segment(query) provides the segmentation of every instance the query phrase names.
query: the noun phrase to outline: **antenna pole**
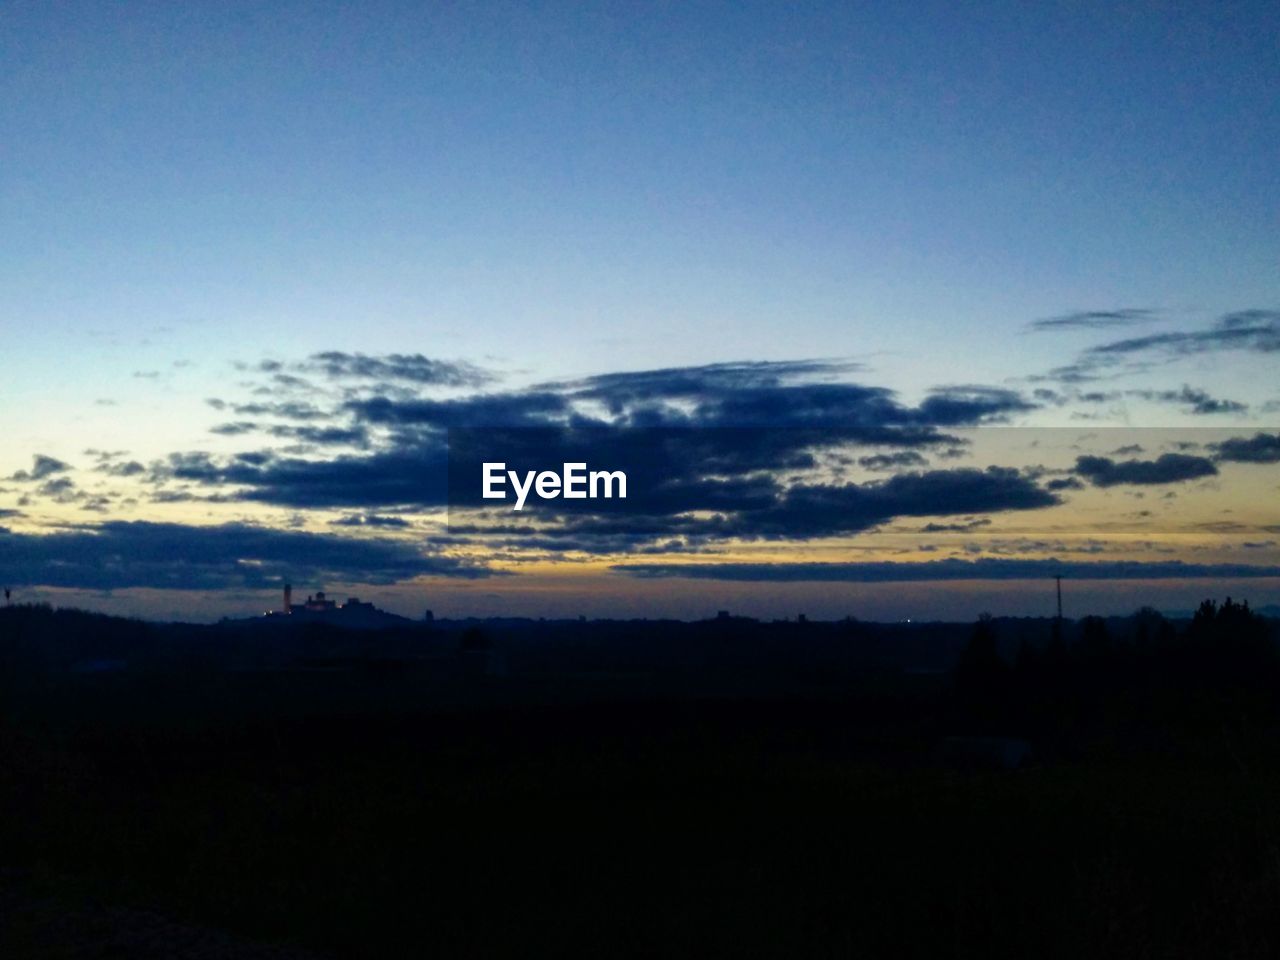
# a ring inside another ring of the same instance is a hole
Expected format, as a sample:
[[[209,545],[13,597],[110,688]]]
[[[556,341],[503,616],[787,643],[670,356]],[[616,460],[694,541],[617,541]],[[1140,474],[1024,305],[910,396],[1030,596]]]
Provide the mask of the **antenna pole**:
[[[1055,575],[1057,594],[1057,620],[1061,621],[1063,617],[1062,608],[1062,594],[1061,585],[1062,575]]]

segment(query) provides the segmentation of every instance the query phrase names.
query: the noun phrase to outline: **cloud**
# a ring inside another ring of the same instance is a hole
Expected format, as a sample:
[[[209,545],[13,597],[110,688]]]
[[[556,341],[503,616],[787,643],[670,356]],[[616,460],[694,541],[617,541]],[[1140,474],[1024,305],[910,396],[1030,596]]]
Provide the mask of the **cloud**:
[[[237,436],[256,431],[259,427],[256,423],[249,421],[237,421],[218,424],[210,428],[210,432],[218,435],[229,436]]]
[[[943,388],[933,391],[920,406],[920,413],[927,423],[942,426],[957,426],[980,423],[1005,422],[1011,414],[1036,410],[1038,405],[1025,400],[1019,393],[1008,389],[977,386]]]
[[[322,419],[331,415],[312,403],[296,401],[257,402],[231,405],[232,410],[237,416],[252,417],[273,416],[291,420],[306,421]],[[227,406],[224,402],[218,401],[223,405],[217,409],[222,409]]]
[[[1269,434],[1258,432],[1251,438],[1232,438],[1220,443],[1210,445],[1219,461],[1260,464],[1280,463],[1280,434]]]
[[[1182,405],[1188,408],[1189,412],[1198,415],[1207,415],[1225,413],[1239,413],[1248,411],[1248,405],[1236,401],[1213,398],[1203,390],[1184,385],[1180,390],[1153,391],[1149,390],[1137,391],[1129,391],[1130,395],[1153,401]]]
[[[447,503],[447,452],[443,442],[419,451],[382,452],[365,456],[342,456],[327,460],[306,460],[261,452],[244,453],[230,459],[216,460],[206,452],[171,454],[167,461],[153,466],[153,474],[158,481],[184,481],[208,486],[244,488],[231,493],[234,498],[294,507],[321,507],[442,506]]]
[[[440,440],[417,448],[322,460],[277,457],[269,453],[243,454],[229,462],[201,453],[173,456],[156,470],[162,479],[238,488],[232,497],[294,507],[491,507],[480,498],[479,461],[498,449],[515,466],[581,462],[597,463],[628,473],[628,499],[606,501],[556,501],[528,506],[529,515],[553,520],[573,535],[651,541],[672,536],[711,538],[805,538],[864,530],[899,516],[926,516],[1043,508],[1060,502],[1019,471],[1007,468],[936,470],[898,475],[866,484],[836,484],[814,481],[786,483],[765,469],[781,463],[766,431],[635,430],[604,431],[563,429],[470,434],[453,433],[451,449]],[[790,435],[781,430],[783,452],[789,451]]]
[[[728,538],[803,538],[863,530],[893,518],[1040,508],[1059,501],[1014,470],[942,470],[900,475],[861,485],[835,483],[840,465],[852,462],[847,448],[878,447],[863,458],[863,467],[886,470],[927,466],[922,449],[944,456],[965,443],[944,430],[1003,421],[1038,406],[1011,389],[962,384],[932,390],[916,406],[902,402],[891,390],[844,381],[854,363],[809,360],[718,364],[610,374],[533,386],[529,389],[441,398],[422,397],[373,378],[362,394],[346,396],[327,425],[264,424],[256,420],[234,421],[224,432],[256,431],[310,443],[357,444],[369,452],[304,457],[272,449],[221,456],[201,452],[176,454],[152,466],[151,478],[162,487],[156,496],[189,497],[195,484],[215,491],[211,496],[298,508],[413,509],[454,508],[455,534],[460,513],[494,506],[480,498],[480,463],[499,459],[522,471],[578,461],[628,474],[627,500],[557,503],[530,508],[549,528],[510,534],[512,545],[547,544],[635,550],[695,545]],[[412,357],[315,354],[312,363],[332,364],[334,377],[391,375],[387,363],[425,369]],[[315,412],[219,403],[241,414],[252,416]],[[468,536],[486,536],[480,523]]]
[[[293,390],[312,391],[316,390],[312,383],[305,379],[291,374],[281,373],[276,373],[271,376],[272,387],[261,386],[253,392],[258,393],[272,393],[278,390]]]
[[[411,526],[410,522],[401,517],[372,514],[347,515],[331,521],[331,525],[353,527],[407,528]]]
[[[1137,460],[1117,461],[1108,457],[1094,456],[1077,456],[1075,472],[1097,487],[1107,487],[1124,484],[1135,485],[1149,485],[1182,482],[1215,475],[1219,472],[1213,462],[1206,458],[1187,454],[1167,453],[1154,460]]]
[[[628,576],[650,579],[663,578],[758,582],[855,582],[870,583],[971,580],[1047,580],[1058,575],[1076,580],[1131,580],[1265,578],[1280,576],[1280,566],[1233,564],[1195,564],[1178,561],[1104,561],[1086,562],[1021,559],[982,558],[973,560],[955,559],[910,562],[748,563],[629,563],[612,565],[611,570]]]
[[[388,584],[425,576],[476,578],[491,575],[494,571],[456,558],[430,553],[408,544],[274,529],[240,524],[209,526],[116,521],[50,534],[0,533],[0,581],[16,585],[103,589],[146,587],[158,589],[216,589],[273,585],[292,579],[316,582],[334,581]]]
[[[836,378],[863,369],[860,363],[841,360],[806,359],[797,361],[732,361],[694,366],[608,373],[570,381],[553,381],[541,385],[541,389],[608,401],[615,410],[657,397],[672,398],[700,398],[712,393],[782,386],[796,382]]]
[[[33,458],[33,466],[30,471],[21,470],[12,475],[7,479],[15,481],[33,481],[42,480],[71,469],[70,465],[58,459],[42,454],[36,454]]]
[[[884,454],[876,454],[858,458],[858,464],[867,470],[882,471],[900,468],[919,467],[927,465],[927,460],[918,452],[910,450]]]
[[[52,498],[59,502],[66,503],[76,498],[76,484],[68,477],[59,476],[46,481],[37,488],[37,493],[43,496]]]
[[[1226,351],[1243,351],[1265,354],[1280,351],[1280,311],[1268,309],[1252,309],[1227,314],[1217,319],[1205,329],[1167,332],[1117,340],[1092,347],[1082,353],[1075,362],[1051,370],[1047,378],[1066,383],[1079,383],[1097,379],[1122,364],[1141,368],[1153,362],[1206,353]]]
[[[606,374],[574,381],[544,384],[540,389],[575,403],[590,402],[602,405],[609,415],[622,424],[715,427],[769,426],[774,428],[815,426],[852,428],[969,425],[1035,409],[1037,405],[1008,389],[977,385],[943,387],[933,390],[918,409],[901,405],[891,390],[839,381],[860,366],[846,361],[805,360],[778,362],[742,362]]]
[[[1150,322],[1156,318],[1155,311],[1144,308],[1122,308],[1113,310],[1077,312],[1033,321],[1027,325],[1030,331],[1043,332],[1076,329],[1109,329]]]
[[[876,483],[836,486],[799,484],[789,487],[772,508],[743,514],[737,521],[742,534],[778,538],[827,536],[864,530],[899,517],[938,516],[1036,509],[1057,505],[1061,501],[1015,469],[991,466],[984,470],[969,468],[901,474]]]
[[[1218,319],[1207,329],[1194,331],[1161,333],[1116,341],[1090,348],[1085,355],[1095,357],[1109,357],[1150,352],[1158,352],[1181,355],[1223,350],[1246,350],[1263,353],[1280,351],[1280,311],[1256,309],[1228,314]]]
[[[357,426],[353,427],[298,425],[282,425],[276,424],[264,428],[270,436],[300,440],[305,443],[320,445],[352,446],[363,447],[368,443],[368,433],[363,427]]]
[[[326,426],[283,424],[263,424],[252,421],[236,421],[218,424],[210,428],[210,433],[226,436],[238,436],[257,432],[280,438],[296,439],[308,444],[344,446],[365,446],[368,440],[368,432],[362,427]]]
[[[572,409],[567,398],[559,394],[542,391],[474,396],[448,400],[413,399],[407,400],[394,400],[385,396],[349,401],[344,408],[362,422],[387,426],[407,426],[440,430],[467,427],[494,427],[551,426],[566,418]]]
[[[941,523],[931,522],[920,528],[920,533],[957,532],[969,532],[991,524],[991,520],[986,518],[979,518],[962,522],[952,523]]]
[[[462,387],[482,385],[494,379],[491,374],[467,363],[445,361],[428,358],[420,354],[390,354],[383,356],[372,356],[361,353],[348,353],[337,351],[327,351],[312,355],[302,369],[317,370],[332,379],[362,379],[378,381],[405,381],[419,385]]]
[[[488,528],[481,524],[468,527],[451,521],[450,532],[479,535],[508,534],[505,544],[512,547],[545,546],[549,543],[572,544],[561,548],[598,552],[615,552],[644,549],[665,552],[691,549],[723,540],[804,540],[843,535],[867,530],[900,517],[919,517],[1037,509],[1058,504],[1058,499],[1015,470],[993,467],[986,470],[960,469],[901,475],[874,483],[836,485],[796,484],[786,488],[771,479],[756,479],[754,487],[741,491],[731,487],[702,493],[709,500],[723,498],[724,506],[708,516],[695,515],[682,508],[663,513],[643,509],[614,514],[556,517],[554,526],[533,526],[534,515],[524,525]]]

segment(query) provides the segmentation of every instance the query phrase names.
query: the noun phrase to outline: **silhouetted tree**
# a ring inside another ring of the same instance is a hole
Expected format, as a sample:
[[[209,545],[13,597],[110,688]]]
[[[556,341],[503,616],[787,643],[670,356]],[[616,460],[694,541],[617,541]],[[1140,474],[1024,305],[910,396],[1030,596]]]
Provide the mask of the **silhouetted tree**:
[[[984,613],[979,617],[969,641],[958,660],[955,677],[960,706],[967,719],[990,733],[1008,721],[1012,690],[1012,670],[1000,653],[994,622],[990,615]]]
[[[1112,638],[1106,622],[1101,616],[1087,616],[1081,622],[1081,631],[1080,654],[1083,659],[1098,663],[1108,660],[1114,653]]]
[[[1176,639],[1176,632],[1172,624],[1157,610],[1149,606],[1145,606],[1137,611],[1134,616],[1134,637],[1136,650],[1139,656],[1144,656],[1158,650],[1166,650],[1172,646]]]

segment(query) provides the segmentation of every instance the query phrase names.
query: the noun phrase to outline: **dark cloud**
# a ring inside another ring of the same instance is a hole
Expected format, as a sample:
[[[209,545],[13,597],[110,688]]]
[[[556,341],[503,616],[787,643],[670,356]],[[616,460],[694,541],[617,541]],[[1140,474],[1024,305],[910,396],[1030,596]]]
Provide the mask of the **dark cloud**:
[[[362,379],[380,382],[405,381],[419,385],[459,387],[476,387],[492,381],[492,375],[467,363],[445,361],[428,358],[420,354],[392,354],[377,356],[336,351],[327,351],[312,355],[303,369],[313,369],[332,379]]]
[[[917,452],[910,450],[876,454],[858,458],[858,464],[867,470],[880,471],[927,466],[927,459]]]
[[[1097,371],[1095,364],[1081,361],[1052,368],[1047,374],[1033,376],[1029,378],[1032,382],[1047,380],[1055,381],[1068,385],[1078,385],[1092,382],[1100,379],[1100,375]],[[1104,396],[1099,392],[1092,394],[1081,394]]]
[[[1203,390],[1185,385],[1179,390],[1153,391],[1149,390],[1137,391],[1129,391],[1131,395],[1154,401],[1174,404],[1184,406],[1190,413],[1201,415],[1247,412],[1248,405],[1236,401],[1214,398]]]
[[[261,388],[254,392],[262,392],[271,393],[281,389],[288,390],[312,391],[316,389],[310,381],[292,374],[276,373],[271,376],[271,382],[273,386]]]
[[[1061,501],[1015,469],[992,466],[984,470],[968,468],[901,474],[876,483],[835,486],[800,484],[789,487],[772,508],[744,515],[738,520],[744,535],[775,537],[814,537],[861,531],[899,517],[919,517],[982,513],[1045,508]]]
[[[776,451],[751,446],[769,435],[756,431],[733,431],[738,447],[719,434],[729,431],[614,431],[603,437],[592,431],[516,431],[495,441],[488,433],[468,441],[485,449],[515,451],[526,463],[591,462],[628,472],[629,494],[627,500],[583,501],[583,512],[608,513],[609,517],[584,517],[563,527],[576,535],[626,536],[650,540],[666,536],[783,538],[823,536],[866,529],[898,516],[923,516],[1038,508],[1056,504],[1058,499],[1015,470],[1001,468],[940,470],[898,475],[876,483],[836,485],[809,482],[785,486],[775,475],[737,469],[758,460],[776,465]],[[312,461],[260,453],[243,455],[234,461],[216,461],[206,453],[175,456],[161,469],[164,479],[241,488],[235,497],[295,507],[367,506],[491,506],[480,498],[477,452],[459,453],[440,444],[419,449]],[[445,482],[448,466],[460,464],[472,464],[451,500]],[[563,522],[567,501],[527,508]],[[698,518],[688,516],[694,510],[714,515]],[[728,467],[737,471],[730,475],[714,475]]]
[[[716,427],[768,426],[772,428],[813,426],[853,428],[925,426],[938,427],[970,425],[1033,409],[1037,406],[1012,390],[983,386],[958,386],[935,389],[917,409],[901,405],[889,389],[834,381],[859,368],[857,364],[841,361],[808,360],[788,362],[741,362],[601,375],[574,381],[545,384],[541,389],[578,403],[598,402],[617,424]]]
[[[1103,357],[1144,353],[1153,351],[1181,355],[1223,350],[1240,349],[1269,354],[1280,349],[1280,310],[1249,310],[1225,315],[1205,330],[1162,333],[1116,341],[1091,348],[1086,352],[1086,356]]]
[[[542,389],[606,401],[616,410],[655,398],[699,398],[711,393],[783,386],[800,381],[841,377],[861,369],[862,365],[854,362],[810,359],[797,361],[736,361],[697,366],[602,374],[577,380],[552,382],[542,385]]]
[[[368,440],[367,431],[362,427],[323,426],[282,424],[262,424],[251,421],[235,421],[216,425],[210,428],[211,433],[227,436],[236,436],[259,432],[278,438],[289,438],[316,445],[355,446],[365,446]]]
[[[229,436],[237,436],[253,432],[257,430],[258,426],[255,422],[249,421],[236,421],[217,424],[210,428],[210,432],[218,435]]]
[[[374,514],[348,515],[331,521],[331,525],[351,527],[409,528],[411,524],[403,518],[395,516],[389,516]]]
[[[705,503],[721,503],[711,516],[691,516],[689,507],[675,507],[666,514],[642,507],[604,516],[556,517],[555,527],[465,527],[451,521],[450,532],[483,535],[496,532],[517,535],[507,541],[510,546],[530,546],[532,541],[520,534],[573,542],[572,549],[606,552],[660,547],[665,550],[688,549],[728,539],[753,540],[811,539],[854,533],[871,529],[899,517],[921,517],[1037,509],[1060,502],[1015,470],[993,467],[986,470],[959,469],[900,475],[875,483],[836,485],[800,484],[784,487],[771,478],[754,478],[744,490],[730,483],[698,492]],[[683,490],[672,493],[673,504],[684,502]]]
[[[401,505],[441,506],[447,503],[447,452],[443,442],[427,450],[377,453],[366,456],[343,456],[323,461],[277,456],[268,452],[248,452],[231,459],[215,460],[209,453],[197,452],[171,455],[166,462],[153,466],[153,475],[159,482],[176,481],[219,487],[243,488],[232,494],[237,499],[297,507],[375,507]]]
[[[853,443],[909,447],[959,442],[938,429],[1004,421],[1009,415],[1036,408],[1016,392],[999,388],[968,386],[934,390],[917,408],[903,405],[886,389],[846,383],[783,382],[795,375],[795,364],[751,364],[618,374],[566,384],[547,385],[520,393],[485,394],[449,400],[399,399],[383,396],[348,401],[345,408],[362,423],[401,429],[403,436],[447,429],[545,427],[572,429],[766,429],[777,434],[769,443],[774,451]],[[813,371],[813,362],[802,369]]]
[[[0,532],[0,581],[16,585],[101,589],[144,587],[160,589],[209,589],[257,587],[293,579],[315,582],[335,581],[389,584],[421,576],[482,577],[492,571],[450,557],[428,553],[405,543],[369,540],[233,524],[206,527],[142,522],[112,522],[40,536]]]
[[[394,400],[384,396],[347,402],[346,409],[363,422],[380,425],[438,429],[477,427],[493,427],[550,426],[565,420],[573,409],[564,395],[541,391],[521,393],[480,395],[450,400]]]
[[[238,416],[253,417],[271,416],[298,421],[309,421],[323,419],[332,415],[313,404],[301,401],[278,401],[276,402],[260,402],[232,405],[233,412]]]
[[[628,563],[611,566],[613,571],[633,577],[762,582],[862,582],[867,583],[971,580],[1047,580],[1058,575],[1078,580],[1131,580],[1264,578],[1280,577],[1280,566],[1261,566],[1238,564],[1194,564],[1177,561],[1104,561],[1086,562],[1022,559],[984,558],[971,560],[955,559],[917,562],[745,563]]]
[[[918,405],[905,404],[887,389],[839,381],[854,365],[842,362],[802,361],[779,363],[740,363],[611,374],[511,391],[441,399],[407,396],[395,390],[348,398],[335,412],[351,419],[323,427],[252,424],[268,434],[315,443],[366,444],[373,452],[309,459],[269,450],[218,458],[206,453],[176,454],[152,469],[158,484],[204,485],[224,497],[298,507],[481,509],[480,463],[502,459],[512,470],[543,469],[572,461],[627,473],[627,500],[530,505],[541,518],[560,527],[511,536],[608,548],[651,549],[678,543],[686,546],[729,538],[815,537],[865,529],[899,516],[923,516],[1038,508],[1055,504],[1057,498],[1014,470],[942,470],[900,475],[871,484],[834,485],[821,455],[832,452],[831,463],[852,462],[843,448],[878,447],[862,459],[876,469],[925,466],[924,449],[944,454],[962,449],[963,441],[943,430],[996,422],[1037,407],[1015,391],[978,384],[933,389]],[[320,353],[312,361],[334,364],[333,376],[387,374],[372,358]],[[233,409],[257,415],[268,412],[237,405]],[[399,354],[379,361],[407,361]]]
[[[1154,460],[1137,460],[1117,461],[1108,457],[1094,456],[1078,456],[1076,463],[1075,472],[1097,487],[1108,487],[1118,485],[1149,485],[1182,482],[1215,475],[1219,472],[1213,462],[1207,458],[1186,454],[1166,453]]]
[[[1108,329],[1150,322],[1156,318],[1155,311],[1143,308],[1123,308],[1114,310],[1077,312],[1033,321],[1027,327],[1033,331],[1049,331],[1079,329]]]
[[[277,425],[265,427],[267,433],[275,437],[296,439],[309,444],[364,447],[368,441],[368,433],[363,427],[357,426],[351,427],[299,425]]]
[[[69,477],[59,476],[45,481],[35,490],[40,495],[62,504],[74,502],[83,495],[78,491],[74,482]]]
[[[952,523],[940,523],[932,522],[920,528],[920,533],[957,532],[969,532],[990,525],[992,520],[985,518],[979,518],[962,522]]]
[[[1212,444],[1211,448],[1219,461],[1244,463],[1267,464],[1280,462],[1280,434],[1269,434],[1258,432],[1251,438],[1232,438],[1217,444]]]
[[[1280,310],[1254,309],[1225,314],[1205,329],[1161,333],[1122,339],[1099,345],[1084,351],[1075,362],[1051,370],[1047,378],[1066,383],[1078,383],[1090,381],[1114,372],[1114,368],[1121,365],[1141,369],[1153,362],[1198,354],[1233,350],[1267,354],[1280,350]]]
[[[58,459],[42,454],[36,454],[33,458],[33,467],[28,471],[24,469],[11,475],[8,479],[14,481],[39,481],[71,469],[70,465]]]
[[[97,472],[116,477],[126,477],[139,476],[147,472],[143,464],[135,460],[131,460],[123,463],[104,463],[96,468]]]
[[[1027,401],[1016,392],[1008,389],[976,386],[946,388],[933,391],[920,406],[919,411],[925,422],[940,426],[960,426],[979,423],[1006,422],[1011,414],[1036,410],[1037,405]]]

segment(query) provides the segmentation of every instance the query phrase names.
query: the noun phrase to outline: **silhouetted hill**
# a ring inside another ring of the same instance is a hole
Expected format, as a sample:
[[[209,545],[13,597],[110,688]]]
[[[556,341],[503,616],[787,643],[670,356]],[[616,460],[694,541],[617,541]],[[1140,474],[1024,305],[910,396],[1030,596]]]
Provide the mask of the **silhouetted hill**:
[[[8,956],[64,956],[36,951],[36,903],[57,931],[157,917],[148,928],[207,942],[285,941],[319,957],[401,956],[406,941],[448,956],[527,956],[531,943],[562,956],[830,956],[832,943],[858,956],[961,956],[957,944],[981,943],[983,957],[1270,957],[1280,945],[1280,869],[1271,853],[1280,825],[1271,785],[1280,782],[1275,623],[1230,602],[1204,605],[1185,623],[1146,610],[1129,617],[1068,621],[984,617],[977,624],[470,620],[353,632],[330,623],[161,625],[36,606],[0,609],[0,909],[0,949]]]

